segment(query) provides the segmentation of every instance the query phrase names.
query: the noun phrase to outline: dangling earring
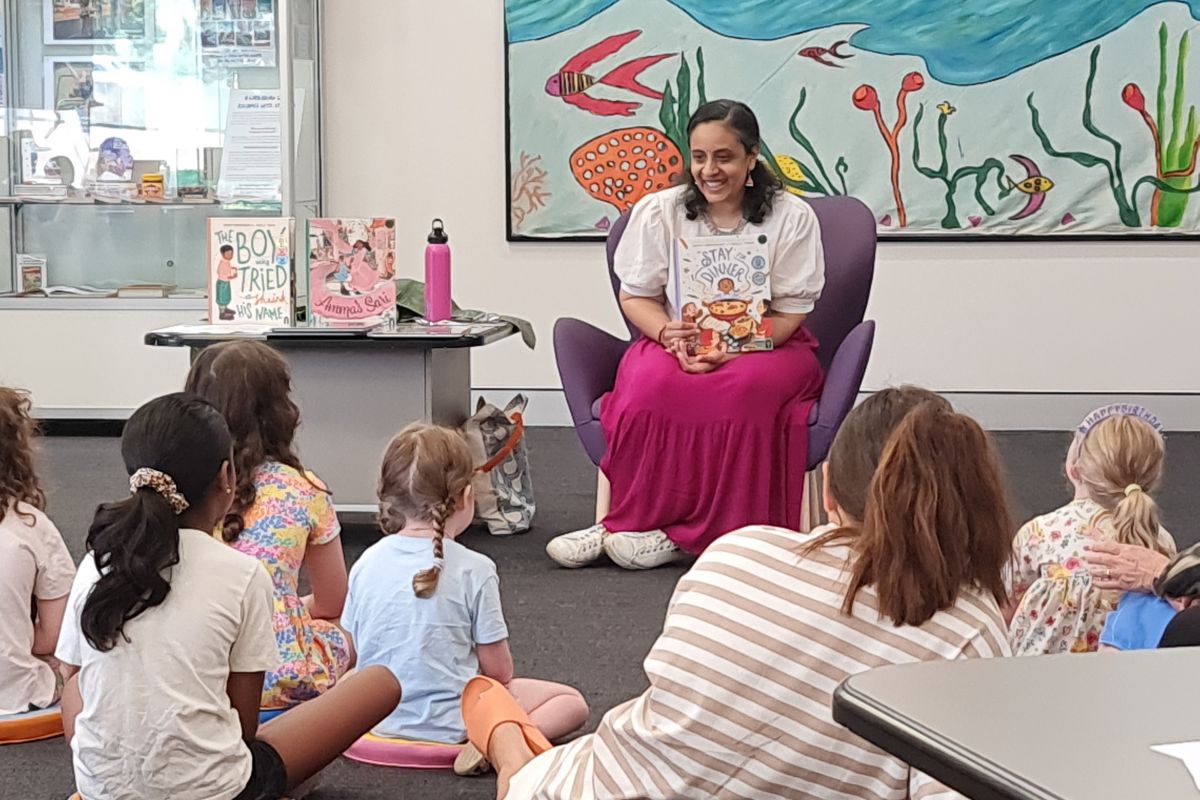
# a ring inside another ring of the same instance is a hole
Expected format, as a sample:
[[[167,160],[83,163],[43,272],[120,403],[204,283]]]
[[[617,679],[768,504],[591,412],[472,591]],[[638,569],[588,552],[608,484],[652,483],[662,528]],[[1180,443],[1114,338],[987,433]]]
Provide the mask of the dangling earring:
[[[754,182],[752,176],[752,170],[746,174],[747,175],[745,183],[745,187],[749,188],[754,186]]]

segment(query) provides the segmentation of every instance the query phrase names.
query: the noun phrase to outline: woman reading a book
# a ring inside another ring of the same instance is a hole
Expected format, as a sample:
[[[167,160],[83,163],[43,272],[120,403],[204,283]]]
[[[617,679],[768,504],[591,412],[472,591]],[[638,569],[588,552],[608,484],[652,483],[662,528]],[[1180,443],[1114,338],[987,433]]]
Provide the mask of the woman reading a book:
[[[818,219],[807,203],[787,193],[759,159],[759,127],[753,112],[743,103],[721,99],[701,106],[688,122],[691,166],[683,185],[647,196],[635,205],[615,255],[622,311],[644,334],[623,356],[613,391],[604,398],[600,418],[609,447],[599,468],[612,484],[611,510],[598,525],[554,538],[547,546],[548,555],[563,566],[581,567],[605,553],[620,566],[636,569],[657,567],[703,551],[718,536],[751,523],[799,528],[806,456],[808,414],[824,380],[815,353],[817,342],[803,326],[824,286],[824,261]],[[745,316],[722,313],[733,305],[765,315],[752,326]],[[727,258],[725,267],[708,256]],[[686,265],[672,272],[672,261]]]

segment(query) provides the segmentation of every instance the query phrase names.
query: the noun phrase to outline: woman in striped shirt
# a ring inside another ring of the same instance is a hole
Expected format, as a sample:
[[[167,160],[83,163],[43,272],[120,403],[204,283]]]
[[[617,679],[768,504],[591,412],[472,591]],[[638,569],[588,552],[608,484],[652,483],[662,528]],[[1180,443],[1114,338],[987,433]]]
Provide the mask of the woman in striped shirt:
[[[832,722],[832,691],[848,676],[886,664],[1008,655],[999,603],[1004,595],[1002,571],[1010,552],[1013,531],[994,445],[975,421],[953,412],[944,400],[924,390],[900,387],[875,394],[849,415],[834,444],[826,470],[825,503],[833,524],[807,535],[766,527],[747,527],[716,540],[680,582],[669,606],[663,631],[644,663],[650,687],[640,696],[607,712],[595,733],[550,750],[498,686],[475,678],[464,695],[464,715],[472,742],[486,751],[498,770],[498,797],[512,800],[572,798],[875,798],[891,800],[953,795],[948,790]]]

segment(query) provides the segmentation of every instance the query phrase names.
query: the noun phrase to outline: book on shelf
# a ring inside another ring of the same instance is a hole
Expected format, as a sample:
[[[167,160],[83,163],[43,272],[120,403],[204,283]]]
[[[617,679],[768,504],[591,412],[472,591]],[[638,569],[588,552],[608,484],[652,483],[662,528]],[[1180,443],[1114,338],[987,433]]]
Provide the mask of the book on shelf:
[[[16,198],[27,199],[61,200],[67,198],[69,194],[69,187],[61,183],[21,183],[12,187]]]
[[[103,288],[85,285],[57,285],[55,286],[44,286],[37,290],[17,292],[14,296],[23,297],[79,297],[83,298],[112,297],[117,296],[117,289]]]
[[[207,246],[209,322],[236,324],[249,323],[288,327],[294,322],[293,219],[277,217],[215,217],[208,220]]]
[[[20,276],[21,292],[26,293],[40,290],[47,285],[46,274],[47,259],[45,255],[26,254],[18,253],[16,256],[17,266]]]
[[[350,323],[393,323],[397,320],[395,273],[395,220],[390,218],[312,218],[307,223],[308,257],[307,280],[309,304],[309,325],[315,327],[333,327]]]
[[[115,296],[123,298],[166,298],[178,288],[175,284],[146,283],[133,283],[120,287],[117,291]]]
[[[676,319],[697,323],[701,332],[697,353],[702,354],[721,350],[733,353],[772,349],[771,321],[768,315],[771,299],[769,254],[766,234],[678,237],[673,244],[669,298]]]

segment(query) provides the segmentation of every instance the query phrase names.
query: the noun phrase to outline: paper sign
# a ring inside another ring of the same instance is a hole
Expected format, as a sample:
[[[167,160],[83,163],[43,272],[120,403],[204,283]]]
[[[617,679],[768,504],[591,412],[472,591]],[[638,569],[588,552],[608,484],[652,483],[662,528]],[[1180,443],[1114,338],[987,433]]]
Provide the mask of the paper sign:
[[[226,139],[220,172],[217,195],[222,202],[250,201],[255,202],[280,202],[282,181],[282,144],[281,95],[278,90],[236,90],[230,93],[230,103],[226,126]]]
[[[1200,742],[1194,741],[1151,746],[1151,750],[1183,761],[1199,791],[1200,789]]]

